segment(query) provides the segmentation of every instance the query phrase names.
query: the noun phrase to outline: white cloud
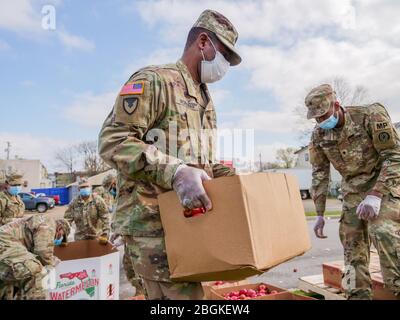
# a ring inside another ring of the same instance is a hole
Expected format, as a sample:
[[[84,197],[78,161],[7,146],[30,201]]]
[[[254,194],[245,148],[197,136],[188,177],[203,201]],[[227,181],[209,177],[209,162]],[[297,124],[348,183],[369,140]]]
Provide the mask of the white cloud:
[[[32,0],[14,0],[12,1],[1,1],[0,8],[0,28],[1,28],[20,33],[25,31],[34,32],[40,31],[41,25],[41,20],[40,11],[35,11],[32,4]]]
[[[56,37],[64,47],[71,49],[76,49],[86,51],[92,51],[95,47],[94,42],[85,38],[82,36],[72,34],[66,31],[65,28],[57,28],[54,32],[46,30],[42,28],[42,19],[44,18],[41,11],[42,5],[50,5],[59,6],[61,2],[60,0],[45,0],[38,1],[30,0],[15,0],[11,1],[1,1],[0,6],[0,29],[4,29],[16,33],[20,36],[38,41],[42,41],[51,37]],[[0,51],[2,48],[2,43],[0,40]]]
[[[232,94],[231,91],[224,89],[219,89],[209,88],[211,97],[212,97],[213,102],[217,109],[218,109],[218,106],[223,105],[225,100],[230,97],[231,97]]]
[[[153,51],[150,55],[137,59],[135,58],[133,62],[128,65],[124,70],[124,74],[128,77],[141,68],[151,65],[159,65],[171,63],[175,63],[182,55],[182,48],[178,47],[172,47],[170,48],[164,48]]]
[[[76,96],[72,103],[64,108],[64,117],[71,121],[86,127],[95,128],[99,128],[102,124],[111,110],[117,95],[117,91],[112,91],[96,95],[90,92],[86,93]]]
[[[142,1],[142,5],[134,4],[134,9],[138,10],[144,20],[152,27],[160,23],[166,24],[166,28],[160,28],[161,35],[168,35],[168,39],[183,39],[201,12],[206,9],[217,10],[229,18],[239,31],[239,37],[243,39],[271,40],[288,41],[288,36],[294,41],[294,32],[298,36],[304,34],[315,33],[317,28],[326,27],[324,28],[334,27],[345,29],[349,28],[349,21],[354,10],[351,0],[333,1],[335,0],[316,1],[304,0],[256,1],[252,0],[240,1],[213,1],[209,0],[201,1],[155,0],[151,1]],[[281,38],[283,33],[286,38]]]
[[[71,141],[52,138],[48,137],[36,136],[29,133],[20,133],[0,132],[0,145],[5,146],[7,141],[11,143],[11,151],[10,158],[15,158],[17,155],[19,158],[30,159],[34,160],[39,159],[50,170],[55,170],[58,166],[54,159],[54,153],[59,149],[70,145]],[[1,158],[5,158],[5,153],[1,147]]]
[[[347,42],[336,42],[322,38],[315,38],[306,40],[287,50],[277,47],[249,46],[243,46],[244,56],[244,65],[251,73],[251,84],[258,89],[272,91],[279,99],[284,110],[292,110],[305,95],[305,89],[319,84],[323,81],[341,75],[351,83],[365,86],[375,100],[394,101],[399,97],[400,87],[400,80],[397,75],[400,71],[400,49],[378,40],[362,45],[358,45]]]
[[[78,49],[84,51],[93,51],[95,48],[95,44],[94,42],[84,38],[84,37],[73,35],[65,31],[58,31],[57,34],[60,41],[65,47],[72,49]]]
[[[250,128],[256,130],[263,131],[267,131],[273,133],[285,133],[290,132],[294,129],[289,124],[295,122],[295,116],[290,112],[276,112],[258,111],[253,112],[249,112],[243,113],[238,122],[236,127],[245,128]]]

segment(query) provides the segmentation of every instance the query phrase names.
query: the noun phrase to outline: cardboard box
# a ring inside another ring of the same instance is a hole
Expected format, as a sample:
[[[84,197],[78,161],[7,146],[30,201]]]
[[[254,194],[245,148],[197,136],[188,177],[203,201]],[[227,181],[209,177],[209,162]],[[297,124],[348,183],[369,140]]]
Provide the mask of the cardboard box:
[[[211,291],[211,300],[225,300],[224,296],[223,295],[230,292],[235,291],[239,291],[243,289],[251,289],[255,290],[262,284],[266,286],[269,292],[274,290],[280,293],[278,294],[271,295],[265,296],[263,296],[251,299],[252,300],[275,300],[270,297],[276,296],[282,293],[288,293],[285,289],[268,284],[264,283],[258,283],[256,284],[249,284],[237,286],[231,286],[223,288],[212,288]]]
[[[119,251],[109,244],[105,245],[101,245],[95,240],[86,240],[68,243],[67,247],[55,247],[54,254],[62,261],[55,269],[56,277],[53,289],[49,291],[50,300],[119,300],[119,272],[120,268],[119,259]]]
[[[241,281],[227,281],[222,284],[218,285],[214,284],[216,283],[216,281],[202,282],[202,285],[204,293],[204,299],[206,300],[210,300],[211,298],[211,289],[219,289],[228,287],[239,286],[248,284],[248,282],[247,280],[243,280]]]
[[[168,261],[172,280],[180,281],[240,280],[254,275],[263,273],[269,269],[304,253],[311,248],[307,224],[303,206],[300,196],[298,183],[294,176],[281,173],[258,173],[254,174],[220,178],[204,182],[205,189],[213,204],[213,210],[204,215],[190,218],[184,218],[183,209],[175,192],[170,192],[162,194],[158,197],[162,222],[164,229]]]
[[[324,284],[331,287],[338,289],[342,289],[342,279],[344,268],[344,262],[342,261],[334,261],[336,262],[323,263],[322,268],[323,268],[323,272]]]
[[[379,265],[376,264],[376,257],[375,262],[370,264],[370,272],[372,281],[373,299],[376,300],[399,300],[400,298],[396,298],[391,292],[391,291],[385,288]],[[337,262],[323,263],[323,271],[324,283],[329,286],[335,288],[342,290],[342,278],[344,274],[344,261],[335,261]],[[375,271],[377,267],[380,271]]]

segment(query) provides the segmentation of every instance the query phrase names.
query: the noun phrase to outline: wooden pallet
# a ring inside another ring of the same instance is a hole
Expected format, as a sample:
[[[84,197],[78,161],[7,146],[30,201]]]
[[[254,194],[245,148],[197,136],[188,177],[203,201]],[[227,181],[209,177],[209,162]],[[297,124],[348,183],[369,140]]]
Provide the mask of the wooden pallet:
[[[319,274],[321,275],[306,276],[299,279],[299,283],[298,288],[303,291],[309,293],[314,293],[319,294],[325,297],[325,300],[346,300],[344,293],[340,290],[328,286],[324,284],[323,274]]]

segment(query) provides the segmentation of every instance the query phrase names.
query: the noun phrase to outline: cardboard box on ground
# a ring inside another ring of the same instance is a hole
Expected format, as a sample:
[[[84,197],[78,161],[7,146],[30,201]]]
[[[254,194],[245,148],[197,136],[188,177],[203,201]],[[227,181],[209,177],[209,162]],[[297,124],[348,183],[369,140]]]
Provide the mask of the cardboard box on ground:
[[[204,182],[205,189],[213,204],[213,210],[203,215],[190,218],[184,218],[183,209],[175,192],[164,193],[158,197],[162,222],[164,228],[167,254],[171,278],[177,281],[241,280],[254,275],[263,273],[269,269],[304,253],[311,248],[305,214],[299,192],[299,187],[295,177],[290,175],[279,173],[258,173],[254,174],[220,178]]]
[[[391,291],[385,288],[381,272],[379,261],[379,256],[375,254],[372,254],[369,269],[372,281],[373,299],[376,300],[400,300],[400,297],[396,297]],[[344,274],[344,261],[334,261],[334,262],[323,263],[323,271],[324,283],[327,285],[337,289],[343,290],[342,285],[342,281]]]
[[[264,296],[260,296],[250,299],[253,300],[316,300],[316,299],[309,297],[296,295],[282,288],[274,286],[269,284],[263,283],[258,283],[256,284],[247,284],[238,286],[234,286],[221,288],[217,288],[213,287],[210,293],[210,300],[226,300],[225,295],[234,292],[240,292],[240,290],[245,289],[249,290],[249,289],[257,291],[260,285],[265,285],[267,292],[276,291],[277,293],[272,294],[268,294]]]
[[[49,296],[50,300],[119,300],[119,278],[120,262],[119,251],[110,244],[104,245],[100,245],[97,240],[86,240],[68,243],[66,247],[55,247],[54,254],[62,261],[55,269],[56,276],[52,288],[49,292]]]

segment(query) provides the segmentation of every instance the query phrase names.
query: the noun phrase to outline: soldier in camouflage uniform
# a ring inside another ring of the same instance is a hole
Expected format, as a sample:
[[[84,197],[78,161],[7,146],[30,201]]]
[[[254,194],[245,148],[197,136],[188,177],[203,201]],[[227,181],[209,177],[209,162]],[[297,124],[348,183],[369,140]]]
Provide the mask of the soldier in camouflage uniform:
[[[3,183],[3,191],[0,191],[0,226],[12,222],[15,218],[19,218],[23,217],[25,210],[25,206],[18,194],[21,192],[21,187],[23,183],[22,179],[22,175],[14,171],[5,177],[5,186]]]
[[[59,260],[53,255],[54,243],[56,239],[66,242],[70,229],[68,222],[63,219],[55,221],[47,215],[35,215],[29,218],[18,219],[1,227],[0,228],[0,299],[12,300],[16,299],[31,300],[41,300],[46,299],[46,291],[42,284],[42,280],[47,274],[49,268],[55,267]]]
[[[6,180],[6,176],[4,172],[0,170],[0,192],[2,192],[6,190],[7,188]]]
[[[340,238],[344,248],[345,266],[344,286],[349,299],[371,299],[371,281],[369,271],[370,238],[379,254],[383,278],[386,286],[396,295],[400,295],[400,139],[384,106],[378,103],[362,106],[342,107],[336,100],[335,94],[330,85],[322,85],[310,91],[304,102],[308,108],[308,119],[315,118],[318,124],[313,131],[310,146],[310,158],[313,168],[312,194],[318,216],[314,231],[319,238],[323,238],[324,214],[330,175],[330,163],[334,166],[343,177],[342,188],[344,198],[342,216],[340,220]]]
[[[112,214],[115,201],[116,193],[116,176],[113,174],[109,174],[103,179],[102,186],[98,187],[94,189],[93,193],[101,197],[105,202],[108,208],[110,213]]]
[[[190,31],[182,58],[175,64],[146,67],[134,73],[122,89],[117,98],[113,109],[103,125],[99,138],[99,148],[102,158],[110,165],[118,171],[118,189],[116,215],[113,225],[116,233],[123,235],[136,273],[144,279],[147,299],[202,299],[203,293],[200,283],[178,283],[171,281],[165,248],[164,233],[160,218],[157,195],[172,189],[176,191],[184,207],[190,209],[201,207],[211,210],[212,205],[203,188],[202,181],[222,176],[235,175],[234,170],[215,161],[215,145],[216,113],[206,83],[214,82],[222,78],[230,66],[238,65],[242,61],[234,46],[238,37],[238,33],[230,21],[218,12],[206,10],[201,15]]]
[[[99,239],[101,242],[103,238],[108,239],[110,235],[110,215],[107,206],[103,199],[99,196],[92,194],[91,185],[85,178],[79,184],[79,194],[69,205],[63,217],[72,225],[73,221],[76,227],[74,237],[75,241],[83,240]]]

